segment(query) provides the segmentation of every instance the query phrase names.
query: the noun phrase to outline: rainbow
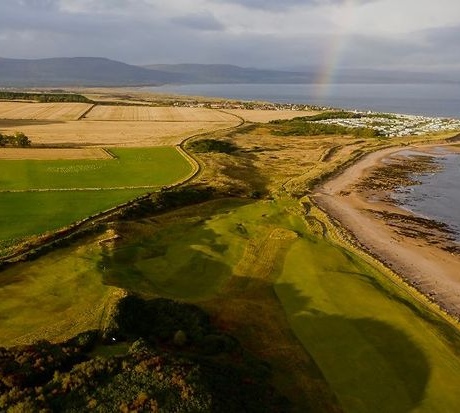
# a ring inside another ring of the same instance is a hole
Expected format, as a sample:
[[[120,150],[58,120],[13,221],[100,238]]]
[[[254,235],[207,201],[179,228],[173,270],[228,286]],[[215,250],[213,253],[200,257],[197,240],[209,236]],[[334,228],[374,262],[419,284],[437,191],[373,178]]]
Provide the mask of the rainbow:
[[[314,97],[320,100],[328,95],[330,88],[330,84],[334,82],[334,77],[347,41],[349,30],[353,23],[354,11],[357,0],[344,0],[341,13],[344,23],[341,28],[341,29],[332,35],[328,46],[324,48],[324,53],[318,74],[314,82],[316,86]]]

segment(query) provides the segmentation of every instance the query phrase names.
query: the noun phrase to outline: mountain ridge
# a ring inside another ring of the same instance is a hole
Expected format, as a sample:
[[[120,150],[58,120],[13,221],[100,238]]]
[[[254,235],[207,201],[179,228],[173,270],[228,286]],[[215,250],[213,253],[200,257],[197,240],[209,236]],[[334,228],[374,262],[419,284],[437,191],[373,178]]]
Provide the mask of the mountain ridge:
[[[154,64],[141,66],[133,65],[101,57],[75,57],[36,59],[13,59],[0,57],[0,87],[67,87],[78,86],[82,87],[149,86],[157,86],[167,84],[216,84],[220,83],[235,84],[239,83],[260,84],[306,84],[317,83],[321,76],[321,70],[317,68],[307,68],[302,71],[296,71],[250,68],[227,64],[199,64],[193,63],[171,64]],[[433,73],[359,69],[343,69],[337,71],[333,79],[333,83],[380,83],[384,84],[397,83],[459,83],[460,79],[456,73],[445,73],[441,76]]]

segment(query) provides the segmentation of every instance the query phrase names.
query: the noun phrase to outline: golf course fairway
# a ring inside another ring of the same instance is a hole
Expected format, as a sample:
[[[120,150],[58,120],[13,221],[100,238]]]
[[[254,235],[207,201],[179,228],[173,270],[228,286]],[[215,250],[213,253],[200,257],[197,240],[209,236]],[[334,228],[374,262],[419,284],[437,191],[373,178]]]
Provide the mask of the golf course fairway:
[[[346,412],[361,413],[374,412],[440,412],[455,411],[460,404],[460,363],[456,353],[460,347],[460,334],[444,317],[402,284],[385,275],[351,251],[335,243],[315,229],[313,216],[306,217],[298,201],[286,198],[268,201],[220,200],[181,209],[137,221],[115,223],[112,229],[120,236],[112,245],[101,246],[94,240],[92,246],[66,248],[66,258],[53,266],[48,257],[39,258],[33,265],[19,264],[2,272],[3,283],[9,282],[8,293],[2,294],[2,314],[13,311],[19,299],[28,303],[28,311],[37,313],[34,323],[42,314],[44,327],[50,318],[49,308],[34,298],[38,292],[36,279],[46,280],[40,287],[40,294],[56,294],[55,302],[64,307],[81,306],[81,301],[72,302],[74,296],[57,287],[50,273],[72,278],[88,271],[97,294],[88,294],[88,300],[103,300],[106,292],[103,288],[122,288],[148,297],[165,296],[208,306],[210,302],[226,301],[235,285],[257,283],[270,286],[278,298],[291,328],[306,351],[312,355]],[[12,327],[3,318],[0,322],[0,338]],[[232,311],[245,311],[245,307],[235,307]],[[253,315],[244,314],[250,324]]]

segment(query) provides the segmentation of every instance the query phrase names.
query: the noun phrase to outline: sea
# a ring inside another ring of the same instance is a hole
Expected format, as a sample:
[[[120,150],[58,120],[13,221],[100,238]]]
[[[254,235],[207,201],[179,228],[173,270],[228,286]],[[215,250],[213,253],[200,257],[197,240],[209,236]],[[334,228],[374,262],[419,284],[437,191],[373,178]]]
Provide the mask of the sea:
[[[460,153],[449,153],[444,147],[434,148],[433,156],[436,162],[440,167],[439,171],[432,173],[417,174],[416,179],[421,183],[418,185],[414,185],[401,188],[395,192],[392,196],[404,209],[408,210],[417,215],[447,224],[452,231],[457,242],[460,242]],[[409,158],[417,153],[411,151],[412,155],[408,155]],[[424,152],[419,154],[428,155]]]
[[[255,100],[282,103],[294,103],[356,110],[407,114],[460,119],[460,84],[303,84],[199,84],[195,85],[169,85],[160,87],[146,88],[153,92],[182,95],[216,97],[249,101]],[[441,167],[439,172],[417,176],[421,184],[395,194],[401,206],[420,216],[446,223],[455,232],[457,240],[460,241],[460,155],[451,153],[437,153],[436,158]]]
[[[409,114],[451,118],[460,118],[460,84],[198,84],[194,85],[169,85],[157,87],[142,88],[153,92],[182,95],[215,97],[248,101],[254,100],[281,103],[295,103],[356,110]]]

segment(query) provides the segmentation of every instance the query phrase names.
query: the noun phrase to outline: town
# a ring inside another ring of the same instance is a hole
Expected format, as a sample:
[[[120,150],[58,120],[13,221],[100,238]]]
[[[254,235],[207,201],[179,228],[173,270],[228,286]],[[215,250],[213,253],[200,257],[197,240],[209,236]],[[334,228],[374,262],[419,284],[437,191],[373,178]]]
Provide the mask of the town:
[[[388,114],[369,112],[356,112],[357,117],[327,119],[318,121],[319,123],[337,125],[356,128],[358,127],[371,128],[378,132],[379,136],[394,137],[398,137],[414,135],[421,135],[446,131],[453,131],[460,130],[460,120],[456,119],[443,118],[435,117],[435,118],[417,115],[392,114]]]

